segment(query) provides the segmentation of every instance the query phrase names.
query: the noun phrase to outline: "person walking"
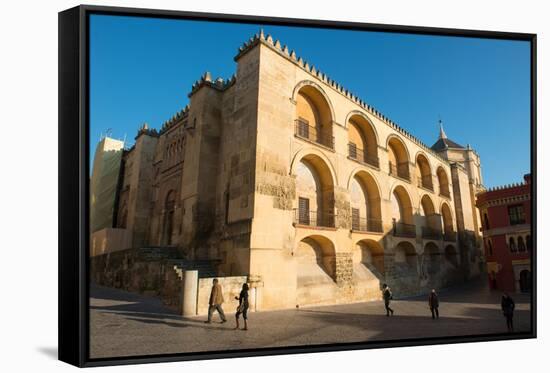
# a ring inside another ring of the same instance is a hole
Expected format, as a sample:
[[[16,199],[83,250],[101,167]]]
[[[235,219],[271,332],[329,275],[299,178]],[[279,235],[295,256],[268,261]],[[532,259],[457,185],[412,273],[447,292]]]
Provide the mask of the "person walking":
[[[221,319],[221,323],[225,323],[227,321],[223,310],[221,305],[224,301],[222,290],[222,288],[217,278],[213,280],[213,284],[209,300],[208,319],[205,323],[211,323],[212,315],[215,309],[219,314]]]
[[[239,305],[238,305],[235,317],[236,317],[236,325],[235,329],[239,329],[239,318],[242,313],[244,322],[244,326],[243,330],[248,330],[247,323],[247,312],[249,307],[248,294],[249,287],[247,283],[244,283],[241,290],[240,295],[234,298],[239,301]]]
[[[432,315],[432,319],[439,318],[439,311],[438,313],[439,301],[438,296],[435,290],[436,289],[432,289],[429,295],[428,299],[429,307],[431,311]]]
[[[390,306],[390,302],[393,297],[392,294],[391,290],[388,285],[384,283],[383,286],[382,294],[385,306],[386,312],[386,316],[390,316],[390,312],[393,317],[394,311]]]
[[[515,307],[515,303],[508,293],[504,293],[502,296],[501,304],[501,308],[506,319],[507,326],[508,330],[508,332],[513,332],[513,315]]]

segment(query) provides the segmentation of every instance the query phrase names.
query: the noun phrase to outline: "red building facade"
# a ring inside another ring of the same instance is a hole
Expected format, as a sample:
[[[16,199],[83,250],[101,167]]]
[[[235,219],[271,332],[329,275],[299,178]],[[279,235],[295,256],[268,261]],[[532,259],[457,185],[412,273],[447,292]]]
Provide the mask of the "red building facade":
[[[480,211],[489,284],[491,288],[509,292],[531,292],[531,265],[532,243],[531,220],[531,179],[529,174],[524,176],[524,183],[494,188],[478,194],[476,204]]]

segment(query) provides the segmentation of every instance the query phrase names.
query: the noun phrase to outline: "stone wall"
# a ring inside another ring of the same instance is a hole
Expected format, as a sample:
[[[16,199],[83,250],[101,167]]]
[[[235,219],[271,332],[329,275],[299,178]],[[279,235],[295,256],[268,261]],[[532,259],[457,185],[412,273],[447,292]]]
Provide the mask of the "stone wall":
[[[177,249],[161,248],[151,249],[129,249],[96,256],[90,258],[90,273],[91,281],[102,286],[111,287],[137,293],[160,297],[167,306],[177,311],[181,310],[182,292],[181,275],[174,270],[175,263],[180,257],[180,253]]]
[[[224,301],[222,307],[228,319],[234,314],[238,305],[238,301],[234,298],[239,296],[243,284],[247,282],[247,276],[235,276],[233,277],[222,277],[218,278],[220,286],[221,284]],[[197,315],[207,315],[208,311],[210,294],[213,284],[213,278],[201,278],[198,282],[197,307]],[[252,289],[249,292],[249,298],[250,310],[255,310],[255,300]]]

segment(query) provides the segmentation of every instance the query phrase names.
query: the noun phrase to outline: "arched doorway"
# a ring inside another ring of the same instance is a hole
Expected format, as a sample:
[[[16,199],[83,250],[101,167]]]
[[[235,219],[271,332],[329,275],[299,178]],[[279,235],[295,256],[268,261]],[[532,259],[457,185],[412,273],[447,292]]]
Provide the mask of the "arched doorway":
[[[391,196],[391,207],[393,230],[393,235],[401,237],[416,237],[416,227],[413,222],[413,214],[412,203],[408,193],[404,187],[399,184],[394,190]]]
[[[333,149],[334,145],[332,126],[333,121],[329,104],[321,92],[315,87],[310,85],[306,85],[299,90],[296,96],[296,108],[295,131],[295,135],[305,139]]]
[[[170,190],[165,197],[164,210],[163,226],[162,245],[168,246],[172,245],[173,236],[174,214],[175,211],[176,193],[174,190]]]
[[[450,208],[447,203],[443,203],[441,207],[441,214],[443,222],[444,236],[445,241],[456,241],[456,233],[454,230],[452,216]]]
[[[434,205],[430,197],[426,193],[421,199],[420,209],[421,219],[422,233],[422,237],[426,239],[430,239],[439,240],[441,237],[441,228],[440,224],[441,218],[438,214],[436,214]]]
[[[373,176],[363,170],[353,176],[350,183],[351,212],[352,220],[352,229],[360,231],[383,232],[381,213],[381,202],[379,190]]]
[[[410,181],[409,164],[409,160],[408,153],[404,144],[400,139],[395,136],[393,136],[389,139],[388,144],[389,170],[390,175],[396,176]]]
[[[445,258],[446,262],[450,264],[453,268],[458,268],[459,263],[458,260],[459,260],[457,251],[456,250],[453,245],[449,245],[445,247]]]
[[[414,245],[406,241],[402,241],[395,247],[394,254],[394,264],[398,273],[402,273],[404,275],[418,274],[417,259],[417,254]]]
[[[439,187],[439,193],[440,195],[445,197],[450,198],[450,193],[449,180],[446,171],[440,165],[437,170],[437,175]]]
[[[385,275],[385,264],[383,247],[376,241],[367,239],[357,242],[353,255],[354,270],[358,275],[359,278],[368,277],[360,275],[367,271],[373,274],[380,279]]]
[[[366,118],[361,115],[355,114],[357,115],[352,115],[348,121],[348,154],[349,158],[377,167],[379,167],[378,146],[375,133],[372,125]]]
[[[297,206],[295,210],[295,222],[302,225],[331,227],[335,227],[334,214],[334,182],[329,168],[323,159],[316,155],[312,154],[308,154],[301,159],[296,167],[296,184]]]
[[[294,254],[296,260],[297,282],[296,304],[299,305],[324,303],[331,300],[336,286],[335,281],[335,251],[333,243],[325,237],[321,236],[310,236],[301,240],[298,244]]]
[[[428,275],[434,275],[440,272],[441,261],[441,257],[439,249],[436,244],[432,242],[428,242],[424,248],[424,262],[426,271]]]
[[[520,273],[520,291],[523,292],[530,292],[531,290],[531,272],[528,270],[522,270]]]
[[[431,168],[428,159],[422,154],[418,154],[416,160],[416,173],[417,183],[419,187],[422,187],[433,191],[433,183],[432,179]]]

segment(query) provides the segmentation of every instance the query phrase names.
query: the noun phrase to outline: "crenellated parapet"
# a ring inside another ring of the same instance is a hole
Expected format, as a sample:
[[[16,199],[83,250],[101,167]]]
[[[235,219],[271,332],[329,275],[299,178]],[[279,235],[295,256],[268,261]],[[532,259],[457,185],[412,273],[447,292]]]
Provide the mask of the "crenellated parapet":
[[[274,40],[270,34],[265,35],[263,29],[260,29],[259,33],[255,34],[247,41],[240,46],[237,54],[234,58],[235,62],[259,44],[263,44],[304,70],[353,102],[390,127],[404,136],[430,154],[448,164],[449,161],[433,150],[426,144],[379,111],[374,106],[370,105],[342,85],[331,78],[313,65],[297,55],[294,50],[289,50],[288,46],[282,45],[279,40]]]
[[[197,82],[196,80],[192,87],[190,92],[187,97],[190,97],[198,91],[201,87],[207,86],[222,92],[224,91],[234,84],[236,80],[235,74],[230,78],[225,80],[219,76],[217,79],[213,80],[211,76],[210,72],[205,72]]]
[[[185,107],[176,113],[169,119],[163,123],[160,132],[161,134],[167,131],[181,121],[187,118],[189,111],[189,105],[186,105]]]
[[[139,138],[142,135],[146,135],[154,137],[158,137],[159,136],[159,132],[155,129],[153,128],[149,128],[149,127],[147,123],[144,123],[138,130],[135,139]]]

